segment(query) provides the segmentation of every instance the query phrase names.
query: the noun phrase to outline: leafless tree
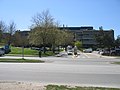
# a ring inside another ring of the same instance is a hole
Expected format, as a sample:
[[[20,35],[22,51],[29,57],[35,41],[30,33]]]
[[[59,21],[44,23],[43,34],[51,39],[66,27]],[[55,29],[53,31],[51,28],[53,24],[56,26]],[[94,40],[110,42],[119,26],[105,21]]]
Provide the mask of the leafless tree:
[[[29,35],[29,40],[31,44],[36,45],[41,45],[41,43],[44,47],[44,54],[45,52],[45,45],[49,44],[52,45],[53,49],[53,52],[55,47],[64,43],[72,42],[71,41],[71,37],[72,37],[70,33],[68,33],[65,31],[59,30],[59,26],[58,22],[56,22],[54,18],[50,15],[49,10],[45,10],[47,11],[43,11],[42,13],[38,13],[37,15],[32,18],[32,23],[33,21],[31,32]]]
[[[14,33],[15,33],[16,29],[16,23],[15,25],[14,21],[10,22],[10,23],[7,29],[9,30],[7,32],[9,33],[8,42],[9,46],[12,42],[12,38]]]
[[[29,45],[28,36],[23,35],[22,31],[18,31],[20,30],[16,31],[14,35],[13,36],[13,45],[16,46],[22,47],[24,44],[25,47]]]
[[[54,20],[54,19],[51,15],[49,11],[50,10],[46,10],[40,13],[38,13],[33,17],[32,18],[33,26],[36,27],[43,27],[48,28],[52,26],[53,26]]]
[[[3,38],[3,34],[6,30],[6,26],[4,22],[2,21],[0,21],[0,42],[1,42]]]
[[[32,30],[30,35],[30,39],[31,39],[33,40],[29,40],[34,44],[38,44],[36,45],[40,44],[43,44],[44,48],[44,54],[45,52],[45,45],[48,44],[48,40],[49,36],[48,38],[49,33],[48,33],[53,27],[54,29],[54,25],[55,23],[54,18],[50,15],[49,10],[47,10],[40,13],[38,13],[33,17],[32,18],[32,22],[33,22],[32,26]]]

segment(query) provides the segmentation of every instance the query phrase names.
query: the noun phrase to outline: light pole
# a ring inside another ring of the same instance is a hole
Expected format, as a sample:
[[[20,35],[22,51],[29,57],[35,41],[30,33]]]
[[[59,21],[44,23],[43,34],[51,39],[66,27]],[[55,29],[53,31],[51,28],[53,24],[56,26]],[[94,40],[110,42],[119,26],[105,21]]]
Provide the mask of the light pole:
[[[22,45],[22,59],[24,59],[24,45]]]

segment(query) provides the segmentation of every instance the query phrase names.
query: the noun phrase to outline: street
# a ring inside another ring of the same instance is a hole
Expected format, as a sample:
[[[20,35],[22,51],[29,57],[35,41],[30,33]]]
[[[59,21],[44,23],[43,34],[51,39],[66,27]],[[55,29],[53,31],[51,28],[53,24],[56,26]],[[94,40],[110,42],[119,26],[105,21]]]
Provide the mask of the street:
[[[26,57],[24,58],[31,59],[37,59],[47,61],[44,63],[0,63],[0,80],[3,81],[21,81],[36,82],[48,84],[59,84],[72,85],[98,86],[115,87],[119,87],[120,89],[120,65],[110,64],[115,61],[120,61],[120,59],[118,59],[110,57],[106,57],[98,55],[95,53],[79,53],[81,54],[77,57],[70,55],[69,56],[64,53],[64,56],[62,57],[41,57],[43,58],[35,57]],[[21,58],[21,57],[3,56],[5,57],[0,57],[1,58]]]

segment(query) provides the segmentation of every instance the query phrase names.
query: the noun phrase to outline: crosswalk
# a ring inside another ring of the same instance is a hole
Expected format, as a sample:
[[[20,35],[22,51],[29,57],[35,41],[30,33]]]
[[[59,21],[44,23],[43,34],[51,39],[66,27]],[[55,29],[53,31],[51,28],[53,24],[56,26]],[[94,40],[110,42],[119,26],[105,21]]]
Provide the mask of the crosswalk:
[[[77,56],[73,55],[68,55],[67,52],[64,51],[60,53],[61,56],[59,57],[70,58],[89,58],[87,59],[92,58],[98,58],[96,59],[101,58],[113,58],[109,56],[103,56],[99,54],[96,52],[88,53],[84,53],[80,51],[78,51],[78,55]]]
[[[78,55],[77,56],[73,55],[67,55],[67,52],[66,54],[66,58],[104,58],[100,55],[95,53],[86,53],[78,52]],[[64,52],[64,54],[65,54],[65,53]]]

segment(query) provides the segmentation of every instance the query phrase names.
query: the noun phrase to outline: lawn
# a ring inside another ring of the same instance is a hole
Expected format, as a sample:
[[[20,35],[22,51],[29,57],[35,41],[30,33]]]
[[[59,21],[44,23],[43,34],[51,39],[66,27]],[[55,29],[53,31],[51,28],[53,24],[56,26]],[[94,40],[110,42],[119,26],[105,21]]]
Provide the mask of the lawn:
[[[33,50],[30,48],[24,48],[24,55],[27,56],[39,56],[39,51],[37,50]],[[7,55],[17,56],[18,55],[22,55],[22,48],[20,47],[11,47],[11,52]],[[50,56],[55,55],[52,51],[48,51],[44,54],[42,51],[42,56]]]
[[[120,62],[114,62],[111,64],[119,64],[120,66]]]
[[[47,85],[46,88],[46,90],[120,90],[120,89],[116,88],[111,88],[97,87],[73,87],[62,85],[58,86],[60,85]]]
[[[45,62],[40,60],[36,60],[24,59],[13,59],[3,58],[5,59],[1,58],[0,57],[0,62],[6,62],[11,63],[9,62],[14,63],[42,63]]]
[[[24,55],[38,55],[38,51],[37,50],[33,50],[30,48],[24,48]],[[22,54],[22,48],[20,47],[11,47],[11,52],[8,54]]]

